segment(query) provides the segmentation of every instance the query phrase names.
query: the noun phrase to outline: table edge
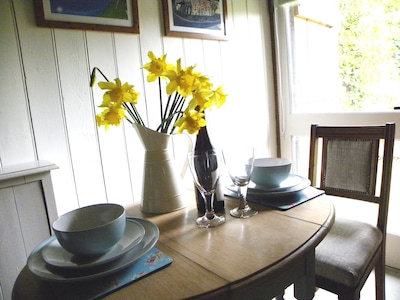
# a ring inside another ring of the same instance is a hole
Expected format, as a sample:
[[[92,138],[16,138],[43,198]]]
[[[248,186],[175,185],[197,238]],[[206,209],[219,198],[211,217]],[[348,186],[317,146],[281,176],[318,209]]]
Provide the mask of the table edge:
[[[322,224],[320,229],[308,240],[302,245],[293,252],[281,260],[270,266],[266,269],[262,270],[256,274],[251,275],[238,281],[230,283],[230,293],[234,294],[236,290],[239,290],[245,287],[247,290],[250,286],[254,286],[265,283],[265,281],[279,276],[282,269],[286,269],[308,255],[310,251],[313,251],[316,247],[326,236],[332,227],[335,220],[335,210],[333,204],[331,203],[330,213],[326,221]]]

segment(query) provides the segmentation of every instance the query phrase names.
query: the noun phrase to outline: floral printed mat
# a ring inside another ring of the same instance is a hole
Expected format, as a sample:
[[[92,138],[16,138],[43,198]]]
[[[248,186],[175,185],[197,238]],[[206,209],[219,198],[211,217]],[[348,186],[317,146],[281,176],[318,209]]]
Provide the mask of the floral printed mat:
[[[115,291],[144,277],[162,269],[168,266],[172,263],[173,259],[154,247],[130,267],[107,276],[91,280],[80,282],[56,284],[52,283],[52,291],[56,294],[58,299],[86,299],[99,299]]]

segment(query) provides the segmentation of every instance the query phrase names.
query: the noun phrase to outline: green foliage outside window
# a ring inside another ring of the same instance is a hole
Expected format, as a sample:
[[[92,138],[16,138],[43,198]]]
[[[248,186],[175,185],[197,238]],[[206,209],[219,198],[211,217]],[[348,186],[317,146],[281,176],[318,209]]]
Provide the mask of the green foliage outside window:
[[[339,0],[339,7],[342,17],[339,38],[339,70],[344,92],[341,101],[345,110],[356,111],[376,110],[378,108],[384,110],[391,110],[395,106],[400,105],[400,0]]]

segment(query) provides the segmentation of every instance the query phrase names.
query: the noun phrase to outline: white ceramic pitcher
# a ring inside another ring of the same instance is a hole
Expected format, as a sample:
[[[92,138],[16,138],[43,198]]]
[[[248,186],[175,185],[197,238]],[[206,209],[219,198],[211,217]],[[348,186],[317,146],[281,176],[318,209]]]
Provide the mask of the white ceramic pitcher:
[[[181,174],[179,176],[176,168],[176,164],[172,154],[170,146],[172,135],[158,132],[137,124],[133,125],[139,136],[145,149],[144,163],[143,168],[143,178],[141,202],[141,211],[149,213],[165,213],[181,209],[187,206],[182,193],[182,189],[184,184],[182,178],[187,168],[187,162],[186,158]],[[191,141],[188,137],[188,152],[192,151],[192,146]]]

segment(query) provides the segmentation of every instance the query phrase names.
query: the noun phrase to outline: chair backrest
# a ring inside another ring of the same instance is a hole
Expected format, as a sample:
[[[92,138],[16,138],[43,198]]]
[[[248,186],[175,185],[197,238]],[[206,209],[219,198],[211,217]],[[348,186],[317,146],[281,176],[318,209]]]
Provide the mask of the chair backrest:
[[[395,123],[386,123],[386,125],[376,126],[327,126],[311,125],[311,133],[309,171],[309,177],[311,184],[324,190],[326,194],[372,202],[379,204],[378,220],[377,227],[386,234],[387,215],[390,190],[395,132]],[[383,153],[382,160],[382,169],[378,172],[379,153]],[[375,190],[380,186],[379,193]],[[379,150],[383,146],[383,152]],[[316,184],[319,178],[319,185]]]

